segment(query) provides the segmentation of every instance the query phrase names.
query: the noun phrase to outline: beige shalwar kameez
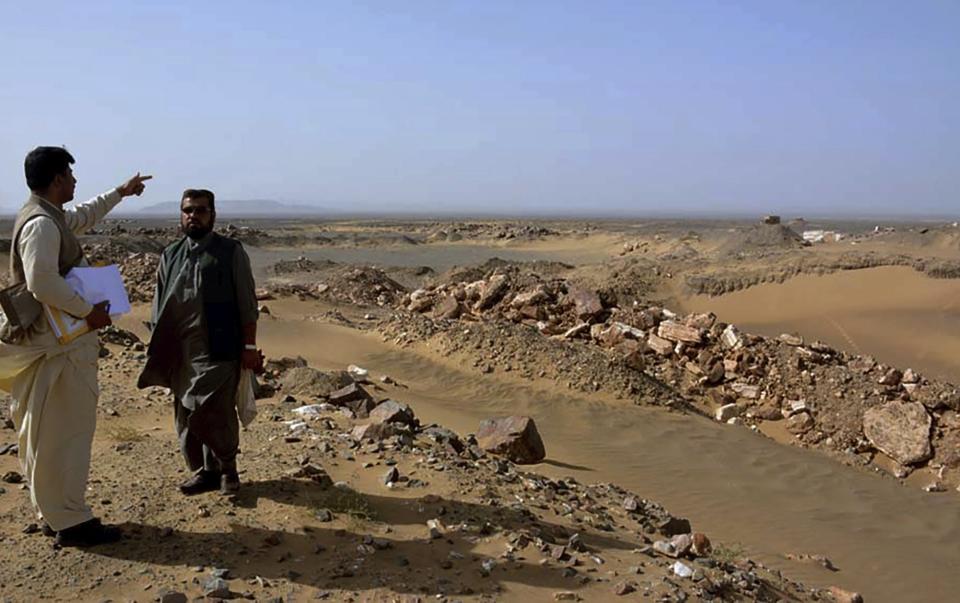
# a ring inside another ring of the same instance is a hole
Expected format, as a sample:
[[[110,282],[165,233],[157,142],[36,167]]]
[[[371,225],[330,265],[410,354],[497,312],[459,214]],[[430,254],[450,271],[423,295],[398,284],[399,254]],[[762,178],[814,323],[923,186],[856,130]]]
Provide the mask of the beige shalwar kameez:
[[[0,388],[10,391],[12,398],[11,414],[19,435],[19,454],[22,468],[30,488],[32,502],[39,515],[57,532],[91,519],[93,515],[85,500],[92,442],[95,429],[98,393],[97,368],[99,346],[96,332],[88,333],[65,345],[59,344],[42,315],[25,340],[18,345],[0,344]],[[92,309],[92,305],[80,297],[61,276],[58,269],[59,229],[51,218],[37,217],[23,225],[17,245],[22,260],[28,289],[39,301],[78,317],[86,316]],[[66,225],[74,233],[79,234],[91,228],[119,203],[121,196],[115,189],[63,213]],[[61,210],[41,199],[53,211]]]

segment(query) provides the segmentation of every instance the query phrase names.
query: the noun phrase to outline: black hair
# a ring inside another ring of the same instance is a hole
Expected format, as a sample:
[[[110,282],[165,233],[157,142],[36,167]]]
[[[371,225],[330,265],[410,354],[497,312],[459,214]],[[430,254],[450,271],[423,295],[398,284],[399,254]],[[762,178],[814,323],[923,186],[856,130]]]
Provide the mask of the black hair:
[[[215,196],[212,191],[205,189],[188,189],[184,191],[181,200],[181,204],[182,206],[182,201],[188,198],[193,199],[207,199],[211,213],[215,211]]]
[[[75,161],[72,155],[63,147],[39,146],[28,153],[25,159],[24,166],[26,181],[30,190],[36,192],[44,191],[52,184],[56,176],[64,174]]]

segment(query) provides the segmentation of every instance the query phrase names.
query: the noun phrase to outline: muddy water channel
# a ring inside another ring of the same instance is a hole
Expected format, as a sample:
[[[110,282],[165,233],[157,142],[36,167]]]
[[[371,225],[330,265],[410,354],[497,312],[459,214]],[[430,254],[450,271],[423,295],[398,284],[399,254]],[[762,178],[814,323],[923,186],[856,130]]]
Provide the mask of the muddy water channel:
[[[532,470],[560,477],[572,474],[583,482],[613,482],[664,504],[671,512],[688,518],[717,542],[740,545],[747,554],[810,585],[839,585],[862,592],[868,602],[953,601],[960,587],[960,500],[955,493],[934,495],[899,485],[894,481],[843,466],[815,452],[779,445],[742,427],[722,425],[701,418],[566,393],[547,382],[521,382],[509,377],[466,373],[443,357],[398,350],[374,337],[340,327],[305,321],[281,307],[275,319],[263,323],[261,340],[269,353],[299,353],[319,368],[342,368],[349,363],[361,364],[377,375],[389,374],[407,387],[382,393],[410,403],[423,422],[438,422],[463,433],[474,432],[481,418],[506,413],[529,414],[536,419],[546,443],[549,459]],[[816,553],[828,556],[840,571],[834,573],[820,567],[786,560],[784,553]]]

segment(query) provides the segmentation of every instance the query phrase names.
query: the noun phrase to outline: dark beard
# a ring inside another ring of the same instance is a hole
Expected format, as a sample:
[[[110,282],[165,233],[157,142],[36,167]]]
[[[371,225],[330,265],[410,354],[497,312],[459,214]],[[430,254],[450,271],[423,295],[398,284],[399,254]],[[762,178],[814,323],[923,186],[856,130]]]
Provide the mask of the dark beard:
[[[182,227],[183,234],[196,241],[201,239],[213,230],[213,226],[212,223],[209,227],[197,226],[186,226]]]

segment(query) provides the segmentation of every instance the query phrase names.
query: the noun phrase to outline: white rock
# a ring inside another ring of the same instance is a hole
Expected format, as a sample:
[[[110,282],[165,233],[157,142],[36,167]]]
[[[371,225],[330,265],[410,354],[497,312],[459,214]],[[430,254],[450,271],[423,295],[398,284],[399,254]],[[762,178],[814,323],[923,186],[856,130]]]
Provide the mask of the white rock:
[[[364,379],[369,375],[369,371],[360,367],[352,364],[348,366],[347,371],[350,375],[356,379]]]
[[[442,537],[444,530],[443,524],[437,519],[432,519],[427,521],[427,525],[429,533],[431,539],[438,539]]]
[[[672,566],[672,570],[675,575],[682,578],[688,578],[692,577],[694,572],[692,568],[677,560]]]
[[[299,407],[292,410],[293,413],[304,418],[312,418],[321,416],[324,409],[318,404],[312,404]]]
[[[743,340],[738,330],[734,325],[730,324],[724,330],[721,335],[721,343],[728,349],[737,349],[743,345]]]
[[[733,418],[737,417],[740,413],[740,409],[737,404],[727,404],[720,407],[716,410],[716,420],[720,422],[726,422]]]
[[[308,430],[310,428],[306,422],[299,420],[291,420],[285,422],[292,433],[297,433]]]

